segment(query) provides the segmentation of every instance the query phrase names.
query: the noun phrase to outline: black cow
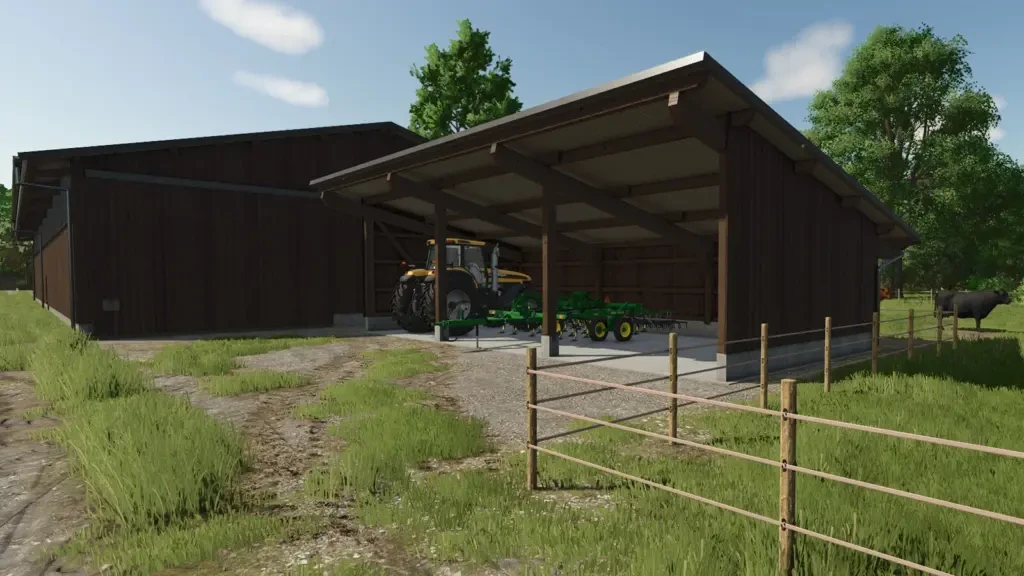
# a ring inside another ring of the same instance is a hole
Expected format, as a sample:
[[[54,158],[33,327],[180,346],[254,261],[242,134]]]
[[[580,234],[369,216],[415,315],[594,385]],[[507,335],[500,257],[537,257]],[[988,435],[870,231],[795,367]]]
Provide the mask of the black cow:
[[[942,291],[936,294],[935,301],[936,308],[941,308],[944,313],[952,312],[956,305],[958,318],[974,318],[976,322],[976,329],[980,329],[981,320],[987,317],[998,304],[1009,304],[1011,300],[1009,294],[1005,291],[998,291],[958,292]]]

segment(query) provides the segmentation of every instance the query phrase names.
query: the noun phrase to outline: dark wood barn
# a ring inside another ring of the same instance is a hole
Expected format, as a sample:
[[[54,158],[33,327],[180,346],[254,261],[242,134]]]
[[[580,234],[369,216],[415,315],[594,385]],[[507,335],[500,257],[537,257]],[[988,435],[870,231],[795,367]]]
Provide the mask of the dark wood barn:
[[[316,176],[353,166],[421,143],[423,139],[390,122],[325,128],[20,153],[14,160],[14,218],[17,237],[35,242],[35,297],[74,325],[103,337],[115,337],[243,331],[332,325],[337,321],[363,322],[363,235],[361,219],[330,213],[307,183]]]
[[[819,329],[828,315],[837,327],[870,321],[878,305],[877,261],[918,241],[914,231],[706,53],[700,53],[502,119],[319,178],[310,184],[338,211],[439,238],[464,231],[519,248],[522,268],[543,288],[546,321],[558,293],[586,289],[596,296],[639,301],[653,308],[669,308],[718,339],[719,361],[731,367],[759,344],[734,340],[756,339],[764,321],[773,335]],[[801,345],[822,337],[820,333],[771,340],[773,346]],[[543,352],[557,355],[557,338],[544,337]],[[367,303],[368,314],[384,312],[385,299]],[[551,322],[542,331],[549,336],[554,328]]]

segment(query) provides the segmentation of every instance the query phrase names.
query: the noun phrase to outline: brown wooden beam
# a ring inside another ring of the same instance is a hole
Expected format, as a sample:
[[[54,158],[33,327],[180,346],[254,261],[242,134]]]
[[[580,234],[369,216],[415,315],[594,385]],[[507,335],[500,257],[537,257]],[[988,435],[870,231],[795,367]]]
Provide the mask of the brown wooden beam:
[[[667,238],[695,252],[706,253],[709,248],[708,241],[638,207],[606,194],[601,190],[590,186],[566,174],[550,168],[539,162],[499,144],[494,144],[491,148],[491,156],[494,162],[526,179],[539,184],[566,200],[588,204],[601,211],[618,216],[624,224],[634,224]],[[549,200],[545,205],[554,203]]]
[[[375,239],[374,220],[370,219],[363,219],[363,232],[364,252],[363,256],[364,264],[364,316],[368,317],[372,316],[376,316],[376,295],[375,274],[376,262]]]
[[[752,123],[756,115],[755,111],[751,109],[748,109],[730,113],[730,122],[732,127],[742,127],[747,126]]]
[[[436,190],[442,190],[463,184],[492,178],[504,174],[505,170],[493,165],[485,165],[463,172],[423,183]],[[415,195],[415,190],[401,189],[392,189],[387,192],[366,198],[365,203],[372,205],[378,205]]]
[[[446,257],[447,237],[446,211],[444,206],[436,204],[434,230],[435,251],[434,288],[435,292],[434,313],[435,323],[447,319],[448,274]],[[443,341],[448,341],[447,331],[439,327],[434,327],[436,339]]]
[[[546,185],[543,190],[544,203],[542,209],[542,328],[542,354],[548,356],[558,356],[559,348],[557,325],[557,311],[559,287],[558,268],[558,246],[556,230],[556,207],[554,190]]]
[[[877,235],[883,235],[887,234],[891,232],[895,229],[895,224],[889,223],[879,224],[876,227],[876,231]]]
[[[817,161],[812,159],[813,160],[799,160],[794,163],[794,172],[797,174],[812,174],[817,165]]]
[[[631,198],[673,192],[681,192],[719,185],[719,173],[708,173],[669,179],[667,180],[635,185],[601,189],[603,192],[616,198]],[[509,214],[527,210],[540,208],[542,204],[541,196],[526,199],[507,202],[494,205],[492,208],[504,214]],[[474,219],[474,217],[458,214],[449,221],[456,221]],[[575,203],[563,198],[559,198],[555,201],[560,205]]]
[[[413,263],[413,260],[407,251],[403,248],[398,240],[391,232],[383,222],[377,222],[377,225],[387,238],[389,242],[396,251],[396,252],[406,263]]]
[[[720,123],[696,110],[687,93],[681,92],[674,92],[669,95],[668,101],[669,111],[675,125],[691,137],[695,137],[711,149],[720,152],[725,151],[727,132]]]
[[[729,192],[728,181],[729,168],[728,154],[719,154],[719,171],[723,176],[719,188],[719,207],[724,210],[726,216],[718,221],[718,235],[717,246],[718,250],[717,267],[717,303],[718,341],[717,352],[722,355],[727,353],[728,330],[729,290]]]
[[[711,221],[720,219],[723,215],[722,211],[717,209],[705,210],[683,212],[677,211],[666,213],[657,213],[656,215],[671,223],[690,223]],[[573,232],[618,227],[626,226],[621,219],[617,218],[588,220],[560,223],[558,227],[561,232]]]
[[[427,223],[379,209],[370,207],[350,199],[344,198],[333,192],[326,191],[321,194],[321,199],[326,205],[339,211],[364,218],[388,223],[403,229],[420,233],[429,237],[433,232],[433,228]]]
[[[549,165],[565,165],[605,156],[613,155],[658,145],[681,140],[696,136],[674,126],[627,136],[599,143],[568,150],[554,152],[540,155],[537,159]]]
[[[411,180],[395,173],[387,175],[387,181],[391,190],[407,192],[429,202],[442,205],[444,207],[502,227],[503,229],[489,234],[495,237],[509,237],[520,236],[539,237],[542,233],[542,227],[516,217],[503,214],[492,207],[481,205],[471,201],[433,188],[425,184]],[[566,243],[579,247],[581,243],[573,238],[565,238]]]
[[[861,208],[863,204],[863,199],[859,196],[855,196],[853,197],[843,197],[841,200],[841,207],[846,209],[850,209],[857,210]]]

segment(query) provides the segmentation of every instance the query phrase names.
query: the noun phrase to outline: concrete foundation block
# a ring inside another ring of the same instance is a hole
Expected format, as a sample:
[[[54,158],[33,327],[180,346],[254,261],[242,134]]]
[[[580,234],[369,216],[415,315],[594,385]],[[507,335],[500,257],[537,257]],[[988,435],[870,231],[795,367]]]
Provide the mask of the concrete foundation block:
[[[370,331],[384,331],[397,330],[400,328],[390,316],[372,316],[364,318],[365,326],[365,330]]]
[[[441,342],[445,342],[449,340],[448,330],[440,325],[434,325],[434,331],[435,341]]]
[[[558,336],[541,335],[541,344],[539,352],[541,357],[555,357],[559,356],[559,340]]]
[[[341,314],[337,313],[333,315],[333,327],[350,327],[355,328],[364,327],[365,323],[365,317],[361,314]]]

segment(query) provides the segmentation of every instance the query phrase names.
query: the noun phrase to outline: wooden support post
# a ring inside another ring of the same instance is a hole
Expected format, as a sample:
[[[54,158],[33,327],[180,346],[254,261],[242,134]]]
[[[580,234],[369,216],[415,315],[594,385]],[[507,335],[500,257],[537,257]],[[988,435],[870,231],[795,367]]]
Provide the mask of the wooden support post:
[[[439,322],[447,319],[447,294],[448,290],[447,257],[447,236],[446,225],[447,215],[446,208],[440,204],[435,204],[435,224],[434,228],[435,252],[435,268],[434,272],[435,294],[434,312],[435,322]],[[448,341],[447,330],[435,324],[434,328],[436,341]]]
[[[955,352],[957,346],[958,340],[958,305],[955,301],[953,304],[952,335],[952,348]]]
[[[830,392],[831,376],[831,343],[832,321],[831,317],[826,317],[825,320],[824,345],[824,389],[826,392]]]
[[[714,296],[713,292],[714,286],[713,278],[714,270],[714,261],[712,253],[708,253],[705,257],[705,271],[704,294],[704,324],[709,326],[712,321],[713,316],[712,309],[714,305]]]
[[[669,334],[669,392],[672,394],[677,394],[678,386],[678,342],[677,333],[673,332]],[[672,396],[669,403],[669,429],[668,434],[670,438],[677,438],[678,422],[678,399]]]
[[[780,520],[778,570],[779,576],[791,576],[794,568],[793,533],[787,526],[796,524],[796,473],[788,469],[788,465],[796,465],[796,420],[785,415],[797,413],[797,391],[796,380],[784,378],[781,382],[781,409],[783,413],[780,426],[780,461],[782,465],[780,476],[779,509]]]
[[[880,326],[880,317],[879,312],[874,312],[872,322],[872,337],[871,360],[871,365],[872,375],[876,375],[878,368],[878,355]]]
[[[534,346],[526,349],[527,376],[526,381],[527,423],[527,490],[535,490],[537,486],[537,452],[532,447],[537,445],[537,419],[536,410],[530,406],[536,404],[537,396],[537,376],[529,372],[537,369],[537,350]]]
[[[936,356],[939,357],[941,356],[943,336],[943,313],[941,308],[937,308],[936,311],[937,333]]]
[[[768,389],[768,369],[767,365],[768,343],[768,323],[761,323],[760,346],[760,355],[759,406],[764,409],[767,409]]]
[[[914,327],[914,310],[910,309],[908,312],[908,334],[907,357],[908,359],[912,359],[913,355]]]
[[[364,253],[363,257],[364,263],[364,317],[369,318],[376,315],[375,262],[375,232],[373,219],[363,219]]]
[[[542,333],[541,339],[542,355],[549,357],[559,356],[559,338],[557,312],[559,285],[557,258],[558,254],[556,216],[556,204],[555,191],[548,187],[544,187],[542,191],[543,196],[542,217]]]

